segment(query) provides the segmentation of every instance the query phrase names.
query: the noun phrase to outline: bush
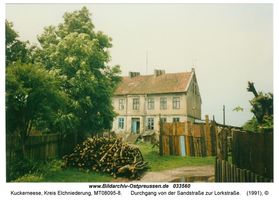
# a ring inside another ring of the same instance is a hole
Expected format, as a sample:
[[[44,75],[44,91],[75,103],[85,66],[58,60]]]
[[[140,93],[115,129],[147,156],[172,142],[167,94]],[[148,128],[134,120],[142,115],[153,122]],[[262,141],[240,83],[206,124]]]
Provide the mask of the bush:
[[[15,180],[20,177],[26,174],[30,174],[39,173],[40,171],[40,163],[38,162],[27,159],[15,157],[16,158],[11,159],[9,164],[7,167],[7,182],[9,182]]]
[[[43,162],[34,161],[27,159],[16,159],[18,160],[13,160],[9,168],[9,172],[7,175],[7,181],[10,182],[10,181],[15,182],[38,182],[43,180],[43,177],[49,173],[55,172],[60,170],[63,163],[62,161],[54,160]]]

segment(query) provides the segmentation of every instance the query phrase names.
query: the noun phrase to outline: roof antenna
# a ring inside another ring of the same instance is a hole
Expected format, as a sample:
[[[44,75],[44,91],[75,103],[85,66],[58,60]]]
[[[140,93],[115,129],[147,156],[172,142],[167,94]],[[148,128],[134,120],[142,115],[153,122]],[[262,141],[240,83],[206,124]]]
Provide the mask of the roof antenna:
[[[146,51],[146,76],[148,73],[148,51]]]
[[[192,59],[192,71],[195,70],[196,66],[196,63],[197,59]]]

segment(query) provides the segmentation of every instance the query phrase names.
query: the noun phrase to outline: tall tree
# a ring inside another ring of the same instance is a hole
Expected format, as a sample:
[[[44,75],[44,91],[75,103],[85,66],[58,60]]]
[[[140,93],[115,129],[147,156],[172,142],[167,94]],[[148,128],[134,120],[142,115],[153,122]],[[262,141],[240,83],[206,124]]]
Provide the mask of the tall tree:
[[[63,86],[64,90],[71,97],[72,103],[69,109],[79,121],[73,130],[81,134],[91,133],[95,133],[104,129],[110,129],[114,115],[111,99],[116,85],[120,79],[118,75],[120,72],[119,66],[110,67],[108,64],[110,57],[108,49],[112,47],[111,40],[108,36],[101,32],[95,32],[93,24],[91,20],[89,11],[85,6],[81,9],[73,12],[66,12],[64,15],[64,22],[56,26],[50,26],[45,28],[43,33],[38,38],[41,48],[37,52],[37,61],[42,63],[49,69],[59,69],[61,74],[65,76],[66,80]]]
[[[31,61],[31,51],[28,47],[28,42],[25,42],[21,41],[18,39],[19,35],[15,31],[13,28],[13,25],[10,21],[9,23],[6,19],[5,25],[5,29],[6,39],[5,43],[6,47],[6,67],[15,62],[19,61],[22,63],[27,63]]]
[[[61,78],[58,77],[57,71],[53,70],[49,71],[40,65],[15,63],[9,66],[6,70],[6,116],[7,134],[14,134],[18,135],[22,144],[22,153],[25,154],[25,143],[32,130],[34,127],[38,128],[39,124],[47,124],[42,128],[51,130],[51,126],[57,118],[57,113],[63,112],[63,107],[67,101],[67,95],[60,88],[61,82],[60,84]]]

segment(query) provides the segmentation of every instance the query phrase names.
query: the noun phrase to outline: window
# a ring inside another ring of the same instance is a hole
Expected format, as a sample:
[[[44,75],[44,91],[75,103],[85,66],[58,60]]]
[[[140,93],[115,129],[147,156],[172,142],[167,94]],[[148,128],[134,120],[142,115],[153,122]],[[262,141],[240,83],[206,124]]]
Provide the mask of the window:
[[[175,117],[174,119],[173,117],[173,122],[179,122],[179,117]]]
[[[154,118],[147,118],[147,126],[148,130],[154,130]]]
[[[119,99],[119,110],[124,110],[124,99]]]
[[[124,129],[124,118],[118,118],[118,128],[123,129]]]
[[[133,98],[133,110],[139,110],[139,98]]]
[[[173,109],[180,109],[180,97],[173,97]]]
[[[163,110],[167,109],[167,98],[165,97],[161,97],[160,100],[160,109]]]
[[[148,110],[153,110],[154,108],[154,98],[148,98]]]
[[[167,122],[167,118],[163,117],[165,118],[161,118],[161,122],[163,123]]]

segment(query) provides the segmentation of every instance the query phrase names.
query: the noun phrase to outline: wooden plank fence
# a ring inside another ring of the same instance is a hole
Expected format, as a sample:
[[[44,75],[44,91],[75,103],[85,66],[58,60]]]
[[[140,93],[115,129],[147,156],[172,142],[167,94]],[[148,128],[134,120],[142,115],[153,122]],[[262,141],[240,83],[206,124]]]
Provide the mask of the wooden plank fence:
[[[231,153],[232,158],[232,162],[229,162],[227,158],[228,151],[227,138],[226,139],[228,132],[225,128],[218,133],[218,141],[217,150],[218,154],[216,158],[215,169],[215,181],[218,182],[273,182],[273,133],[268,134],[252,133],[245,132],[238,130],[232,130]]]
[[[239,168],[248,169],[260,175],[268,178],[273,180],[273,133],[264,133],[266,134],[258,133],[252,133],[237,131],[233,131],[232,150],[232,163],[239,167]]]
[[[197,156],[201,157],[206,156],[212,156],[216,155],[216,127],[214,122],[210,123],[206,115],[206,123],[202,124],[196,124],[189,122],[160,123],[160,155],[164,155]]]
[[[34,136],[29,136],[26,142],[26,154],[28,159],[33,160],[38,160],[44,161],[50,159],[56,158],[60,158],[64,155],[71,153],[76,143],[75,136],[73,135],[68,135],[64,136],[59,134],[48,134],[44,135]],[[15,136],[7,136],[6,139],[6,150],[7,162],[10,162],[9,161],[18,148],[21,146],[20,143],[19,137]]]
[[[253,172],[253,171],[246,169],[239,168],[239,167],[225,160],[218,159],[216,156],[215,169],[215,182],[273,182],[273,180],[272,179],[258,174]]]

